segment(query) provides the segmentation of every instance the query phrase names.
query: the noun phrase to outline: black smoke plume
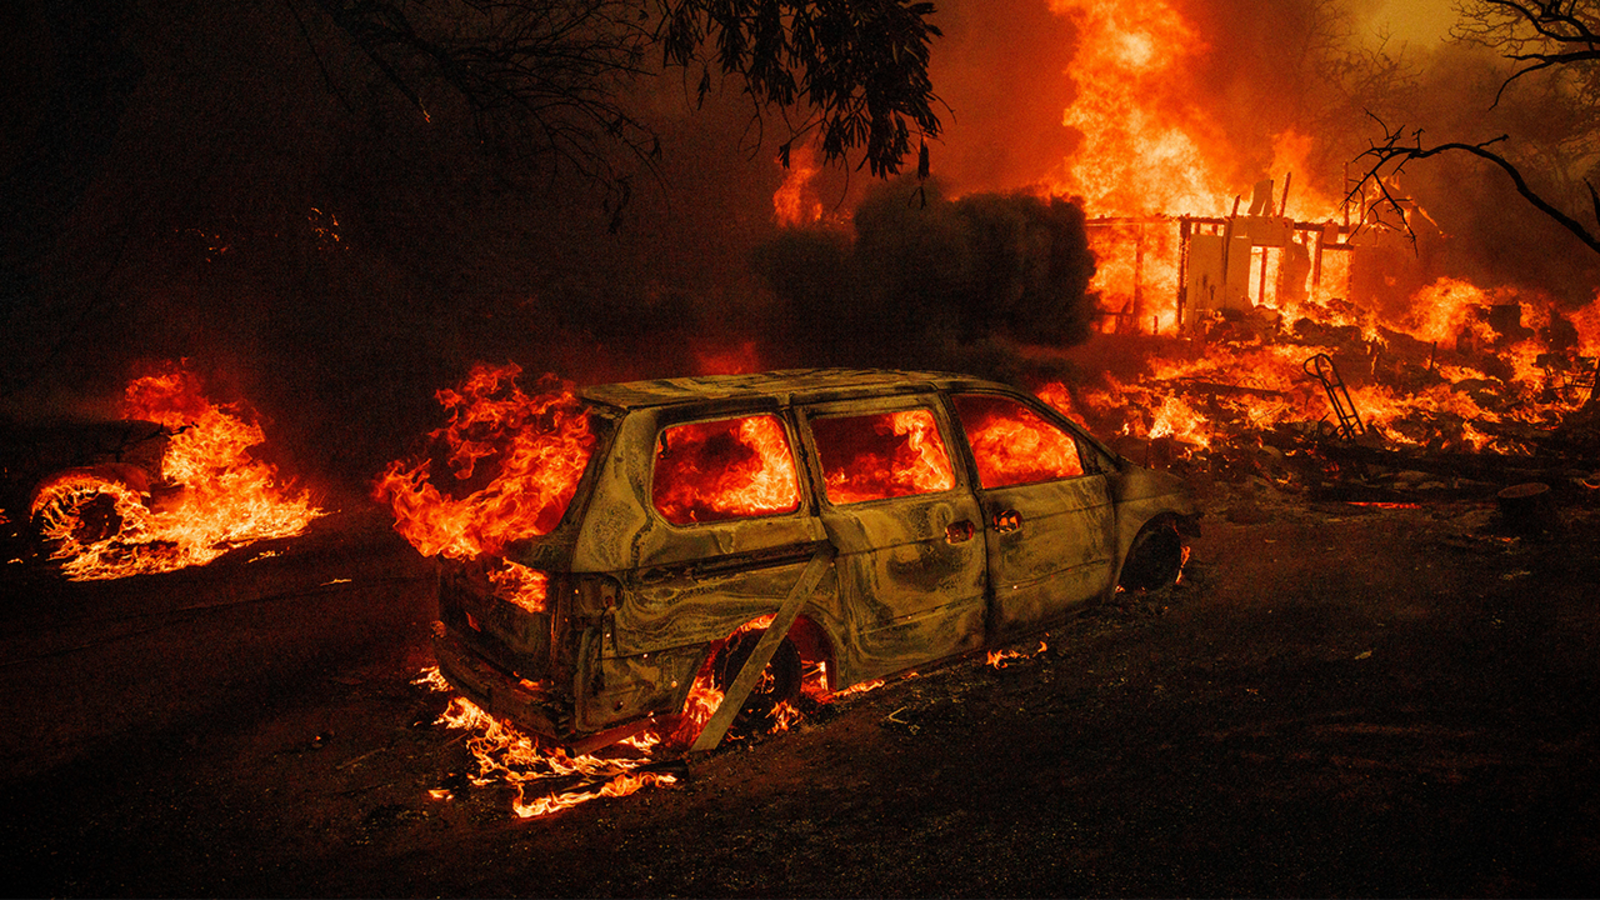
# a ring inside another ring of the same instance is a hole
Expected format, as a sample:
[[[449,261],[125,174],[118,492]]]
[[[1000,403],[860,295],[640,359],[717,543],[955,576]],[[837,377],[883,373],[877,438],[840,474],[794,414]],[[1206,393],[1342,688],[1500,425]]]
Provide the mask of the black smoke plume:
[[[779,322],[796,363],[954,369],[1006,376],[1012,349],[1022,345],[1070,346],[1088,338],[1096,305],[1087,289],[1095,270],[1080,205],[1062,198],[1022,193],[981,193],[950,199],[939,184],[898,181],[871,192],[854,214],[852,234],[821,227],[787,231],[757,250],[755,265],[780,302]]]

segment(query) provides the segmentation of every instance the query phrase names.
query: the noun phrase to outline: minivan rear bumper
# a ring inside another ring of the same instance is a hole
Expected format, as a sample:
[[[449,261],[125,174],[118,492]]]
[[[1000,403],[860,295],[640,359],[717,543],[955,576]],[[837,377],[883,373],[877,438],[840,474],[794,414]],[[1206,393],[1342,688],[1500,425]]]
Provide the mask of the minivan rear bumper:
[[[572,717],[570,704],[526,681],[515,678],[482,658],[451,631],[436,629],[443,632],[434,637],[434,652],[442,675],[469,700],[494,716],[508,719],[532,734],[559,743],[564,743],[574,736],[571,730]]]

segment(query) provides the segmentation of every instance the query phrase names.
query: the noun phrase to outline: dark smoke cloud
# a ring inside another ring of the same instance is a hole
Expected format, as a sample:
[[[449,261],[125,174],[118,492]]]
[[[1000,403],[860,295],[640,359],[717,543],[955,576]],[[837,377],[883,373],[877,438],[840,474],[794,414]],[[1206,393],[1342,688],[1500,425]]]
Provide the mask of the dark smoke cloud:
[[[921,187],[904,179],[878,187],[855,211],[853,237],[820,227],[786,232],[756,252],[757,266],[782,304],[779,316],[791,354],[812,364],[984,369],[987,374],[1005,374],[1005,348],[1026,344],[1073,345],[1088,337],[1094,306],[1085,290],[1094,271],[1080,207],[1061,198],[1045,198],[1027,193],[980,193],[949,199],[936,181]]]

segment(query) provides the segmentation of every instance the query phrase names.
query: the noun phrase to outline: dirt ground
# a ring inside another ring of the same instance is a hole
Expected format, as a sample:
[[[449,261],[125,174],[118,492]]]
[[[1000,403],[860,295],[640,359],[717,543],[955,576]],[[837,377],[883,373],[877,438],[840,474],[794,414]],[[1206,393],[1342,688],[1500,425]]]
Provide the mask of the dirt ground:
[[[792,731],[672,765],[681,783],[528,821],[511,815],[509,788],[471,788],[463,733],[434,724],[447,699],[411,682],[429,660],[433,570],[358,503],[297,540],[242,549],[202,569],[95,584],[64,584],[32,560],[0,566],[4,774],[0,790],[0,840],[11,849],[0,876],[12,896],[821,895],[860,896],[1579,896],[1600,885],[1600,570],[1600,497],[1564,487],[1547,530],[1511,531],[1489,497],[1425,497],[1399,508],[1281,497],[1266,487],[1201,487],[1208,514],[1182,586],[1085,612],[998,669],[972,658],[830,705]]]

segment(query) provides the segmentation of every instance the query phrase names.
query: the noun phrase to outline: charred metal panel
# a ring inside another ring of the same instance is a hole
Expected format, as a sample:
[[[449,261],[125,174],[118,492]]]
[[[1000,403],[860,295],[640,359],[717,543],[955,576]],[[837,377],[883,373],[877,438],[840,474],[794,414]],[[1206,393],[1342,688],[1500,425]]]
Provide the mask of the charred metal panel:
[[[446,569],[441,573],[440,594],[440,616],[465,645],[474,649],[496,666],[532,679],[549,678],[551,622],[548,614],[530,612],[494,596],[484,572],[484,564],[480,561]]]
[[[838,507],[823,515],[830,539],[841,550],[837,565],[844,588],[844,601],[851,609],[854,626],[866,629],[887,626],[899,620],[983,595],[985,584],[983,546],[970,535],[954,541],[949,534],[952,524],[977,522],[977,505],[964,490],[926,497],[910,497]]]
[[[835,657],[836,672],[842,685],[898,671],[982,646],[987,584],[984,546],[975,536],[981,529],[977,503],[966,484],[965,467],[955,462],[956,486],[951,490],[836,506],[822,501],[820,515],[829,539],[837,549],[838,592],[846,623]],[[926,396],[917,398],[808,407],[806,421],[815,416],[925,408],[934,414],[947,449],[953,447],[951,424],[938,398]],[[820,463],[813,435],[804,428],[804,449],[813,483],[821,483]]]
[[[984,642],[986,611],[981,599],[964,598],[946,605],[894,620],[890,623],[868,630],[847,628],[841,633],[835,656],[834,687],[838,688],[902,672],[933,662],[980,648]]]
[[[817,402],[929,390],[935,385],[951,381],[953,376],[937,373],[886,370],[797,369],[764,373],[677,378],[587,387],[578,392],[585,399],[631,409],[692,404],[698,406],[720,405],[725,408],[754,399],[786,405],[792,402]]]
[[[477,648],[461,641],[453,631],[435,637],[434,651],[442,675],[471,701],[492,714],[509,718],[536,733],[561,740],[571,735],[574,724],[570,704],[562,697],[546,689],[542,683],[526,681],[491,664]]]
[[[794,584],[815,549],[814,543],[792,548],[769,562],[757,558],[743,560],[744,567],[719,571],[684,566],[636,571],[625,576],[623,596],[616,613],[614,646],[607,646],[607,652],[626,656],[721,639],[746,622],[772,612]],[[834,579],[827,577],[809,602],[824,609],[836,608]]]
[[[620,657],[608,655],[609,640],[604,631],[592,632],[595,650],[585,654],[586,661],[579,674],[580,682],[587,684],[576,707],[577,729],[585,732],[596,731],[650,715],[677,713],[681,710],[696,674],[704,660],[706,646],[696,645]]]
[[[655,440],[660,428],[695,419],[709,419],[751,412],[749,401],[732,410],[713,405],[688,419],[683,411],[671,417],[653,409],[642,410],[624,419],[611,455],[601,465],[594,483],[594,495],[574,549],[573,571],[614,573],[763,551],[823,540],[822,530],[805,501],[795,513],[682,526],[672,525],[652,509],[650,488]],[[801,494],[807,494],[801,471]]]
[[[997,636],[1016,634],[1058,619],[1070,606],[1102,595],[1111,587],[1116,548],[1114,541],[1117,517],[1104,475],[1091,475],[1077,478],[980,491],[985,527],[994,604],[993,628]]]
[[[1197,534],[1195,527],[1200,511],[1182,480],[1170,473],[1142,468],[1125,462],[1122,469],[1109,477],[1113,494],[1118,497],[1116,565],[1117,575],[1135,538],[1146,523],[1164,515],[1174,516],[1188,528],[1180,528],[1184,533]]]

